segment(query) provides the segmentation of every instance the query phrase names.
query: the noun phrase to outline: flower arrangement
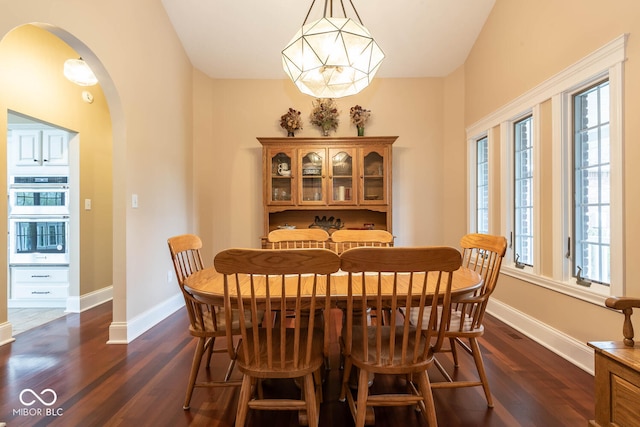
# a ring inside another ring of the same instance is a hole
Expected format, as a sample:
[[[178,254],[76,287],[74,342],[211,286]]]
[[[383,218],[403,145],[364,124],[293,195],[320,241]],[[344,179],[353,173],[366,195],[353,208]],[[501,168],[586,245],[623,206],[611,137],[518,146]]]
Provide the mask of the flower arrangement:
[[[359,128],[363,127],[370,117],[371,111],[366,109],[359,105],[354,105],[356,106],[350,108],[350,115],[352,123],[356,125]]]
[[[280,121],[280,126],[287,130],[288,134],[292,135],[295,130],[301,130],[302,128],[301,112],[289,107],[288,112],[281,116]]]
[[[312,103],[313,107],[312,111],[310,115],[310,120],[312,124],[321,127],[323,130],[324,135],[328,135],[329,130],[336,130],[339,122],[338,115],[339,117],[339,112],[336,106],[334,99],[330,98],[326,98],[324,99],[317,99]]]

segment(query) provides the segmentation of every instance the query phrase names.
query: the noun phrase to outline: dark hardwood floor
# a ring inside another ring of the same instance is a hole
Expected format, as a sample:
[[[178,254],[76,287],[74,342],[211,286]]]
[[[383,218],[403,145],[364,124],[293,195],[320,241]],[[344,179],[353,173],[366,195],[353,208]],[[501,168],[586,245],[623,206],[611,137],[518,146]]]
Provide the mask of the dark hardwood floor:
[[[179,311],[128,345],[106,345],[112,305],[107,303],[81,314],[70,314],[34,330],[21,333],[13,343],[0,347],[0,421],[9,427],[28,426],[177,426],[200,425],[233,426],[238,388],[195,389],[190,412],[182,409],[185,387],[195,344],[187,331],[187,318],[184,310]],[[481,344],[495,403],[494,409],[488,408],[481,388],[434,391],[439,426],[585,426],[594,414],[593,377],[490,316],[486,322],[486,332]],[[339,384],[338,344],[332,348],[332,368],[326,382],[320,422],[322,426],[340,427],[353,425],[346,404],[338,401]],[[412,427],[426,425],[412,408],[377,408],[375,425]],[[297,417],[292,412],[251,412],[247,424],[253,426],[297,425]],[[290,382],[271,382],[264,392],[297,393],[295,385]],[[456,374],[462,377],[474,375],[472,358],[461,353],[461,367]],[[376,378],[373,388],[398,386],[393,378]],[[442,378],[434,367],[429,373],[433,382]],[[450,355],[439,356],[445,366],[451,368]],[[222,367],[211,374],[221,374]],[[36,400],[34,392],[43,402]]]

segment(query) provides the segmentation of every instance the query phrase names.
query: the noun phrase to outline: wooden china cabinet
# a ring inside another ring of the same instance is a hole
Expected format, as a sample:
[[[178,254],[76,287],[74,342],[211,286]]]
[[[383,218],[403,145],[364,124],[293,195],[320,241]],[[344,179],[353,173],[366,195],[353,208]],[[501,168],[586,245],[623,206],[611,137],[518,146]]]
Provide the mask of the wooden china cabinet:
[[[398,136],[379,137],[322,137],[314,138],[285,137],[257,138],[263,147],[263,194],[264,226],[263,247],[269,232],[280,227],[293,226],[297,228],[322,227],[330,233],[338,228],[353,229],[371,228],[392,231],[392,145]]]

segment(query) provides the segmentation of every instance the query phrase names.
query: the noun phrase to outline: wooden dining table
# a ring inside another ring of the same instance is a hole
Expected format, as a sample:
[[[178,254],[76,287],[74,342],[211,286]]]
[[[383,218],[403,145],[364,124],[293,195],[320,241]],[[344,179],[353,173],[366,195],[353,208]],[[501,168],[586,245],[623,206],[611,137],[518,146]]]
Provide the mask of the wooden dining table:
[[[225,296],[224,274],[217,272],[213,266],[194,273],[185,280],[184,285],[185,289],[204,303],[220,306],[224,306]],[[461,267],[453,273],[451,295],[452,299],[467,297],[482,285],[483,279],[478,273],[465,267]],[[329,276],[330,284],[331,307],[339,307],[343,308],[348,296],[348,287],[349,277],[346,272],[339,271]],[[378,285],[381,285],[382,295],[392,299],[393,273],[382,273],[378,282],[378,275],[364,273],[365,290],[372,298],[376,298]],[[424,273],[417,273],[413,275],[406,273],[398,273],[398,288],[395,297],[399,299],[407,297],[410,291],[409,286],[413,286],[411,293],[415,299],[419,299],[421,293],[418,289],[422,287]],[[311,294],[305,289],[310,289],[314,282],[314,275],[309,275],[301,278],[298,286],[298,276],[285,277],[285,289],[286,297],[295,297],[299,287],[301,296]],[[266,295],[265,276],[253,276],[253,282],[248,275],[238,275],[239,285],[243,287],[248,287],[253,283],[254,290],[259,300],[261,295]],[[316,284],[318,298],[316,302],[322,305],[324,299],[319,295],[326,295],[326,277],[318,275]],[[434,272],[427,277],[427,292],[433,295],[438,273]],[[356,294],[362,292],[362,277],[355,276],[353,281],[352,292]],[[329,369],[328,351],[329,339],[329,334],[325,334],[325,366]],[[270,298],[278,297],[279,286],[271,287]],[[367,418],[372,424],[374,415],[372,410],[367,413]],[[229,287],[230,296],[235,295],[236,291],[232,283]],[[370,375],[369,385],[373,384],[373,374]],[[280,276],[275,276],[272,280],[280,280]],[[352,373],[355,377],[357,369],[353,369]]]
[[[216,271],[214,267],[209,267],[194,273],[186,279],[184,283],[186,290],[204,302],[220,306],[224,305],[224,275]],[[452,288],[452,300],[466,296],[472,293],[482,285],[482,278],[476,271],[462,267],[453,273]],[[346,301],[348,290],[348,275],[344,272],[340,271],[330,275],[330,292],[332,305],[336,305],[342,301]],[[397,298],[406,297],[409,291],[409,286],[411,282],[414,290],[410,293],[418,298],[420,294],[418,287],[422,285],[419,275],[414,275],[413,281],[410,280],[411,274],[399,273]],[[367,295],[375,296],[378,284],[377,275],[364,274]],[[382,273],[381,280],[382,294],[391,297],[391,289],[393,281],[393,273]],[[286,281],[285,291],[288,297],[294,297],[298,290],[297,277],[291,277],[291,281]],[[309,293],[304,291],[313,285],[313,274],[303,278],[300,283],[302,296]],[[258,296],[263,295],[265,290],[264,282],[254,278],[254,290]],[[362,292],[362,280],[355,277],[353,288],[354,295]],[[326,287],[326,278],[318,277],[319,295],[324,295]],[[430,273],[427,282],[428,290],[435,285],[436,273]],[[240,275],[240,286],[249,286],[250,282],[248,276]],[[236,291],[231,286],[229,291],[232,296]],[[273,289],[271,296],[278,296],[273,294]]]

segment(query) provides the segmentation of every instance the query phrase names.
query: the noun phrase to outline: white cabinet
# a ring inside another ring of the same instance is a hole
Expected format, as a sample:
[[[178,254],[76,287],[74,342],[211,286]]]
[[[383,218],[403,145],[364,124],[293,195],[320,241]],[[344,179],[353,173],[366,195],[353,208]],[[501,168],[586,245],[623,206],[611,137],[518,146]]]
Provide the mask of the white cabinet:
[[[67,166],[69,163],[68,147],[69,143],[69,133],[63,130],[37,130],[12,130],[12,144],[11,148],[13,163],[14,166]]]
[[[11,281],[11,288],[8,306],[12,308],[19,307],[66,307],[69,284],[69,268],[66,266],[16,266],[10,268]]]

